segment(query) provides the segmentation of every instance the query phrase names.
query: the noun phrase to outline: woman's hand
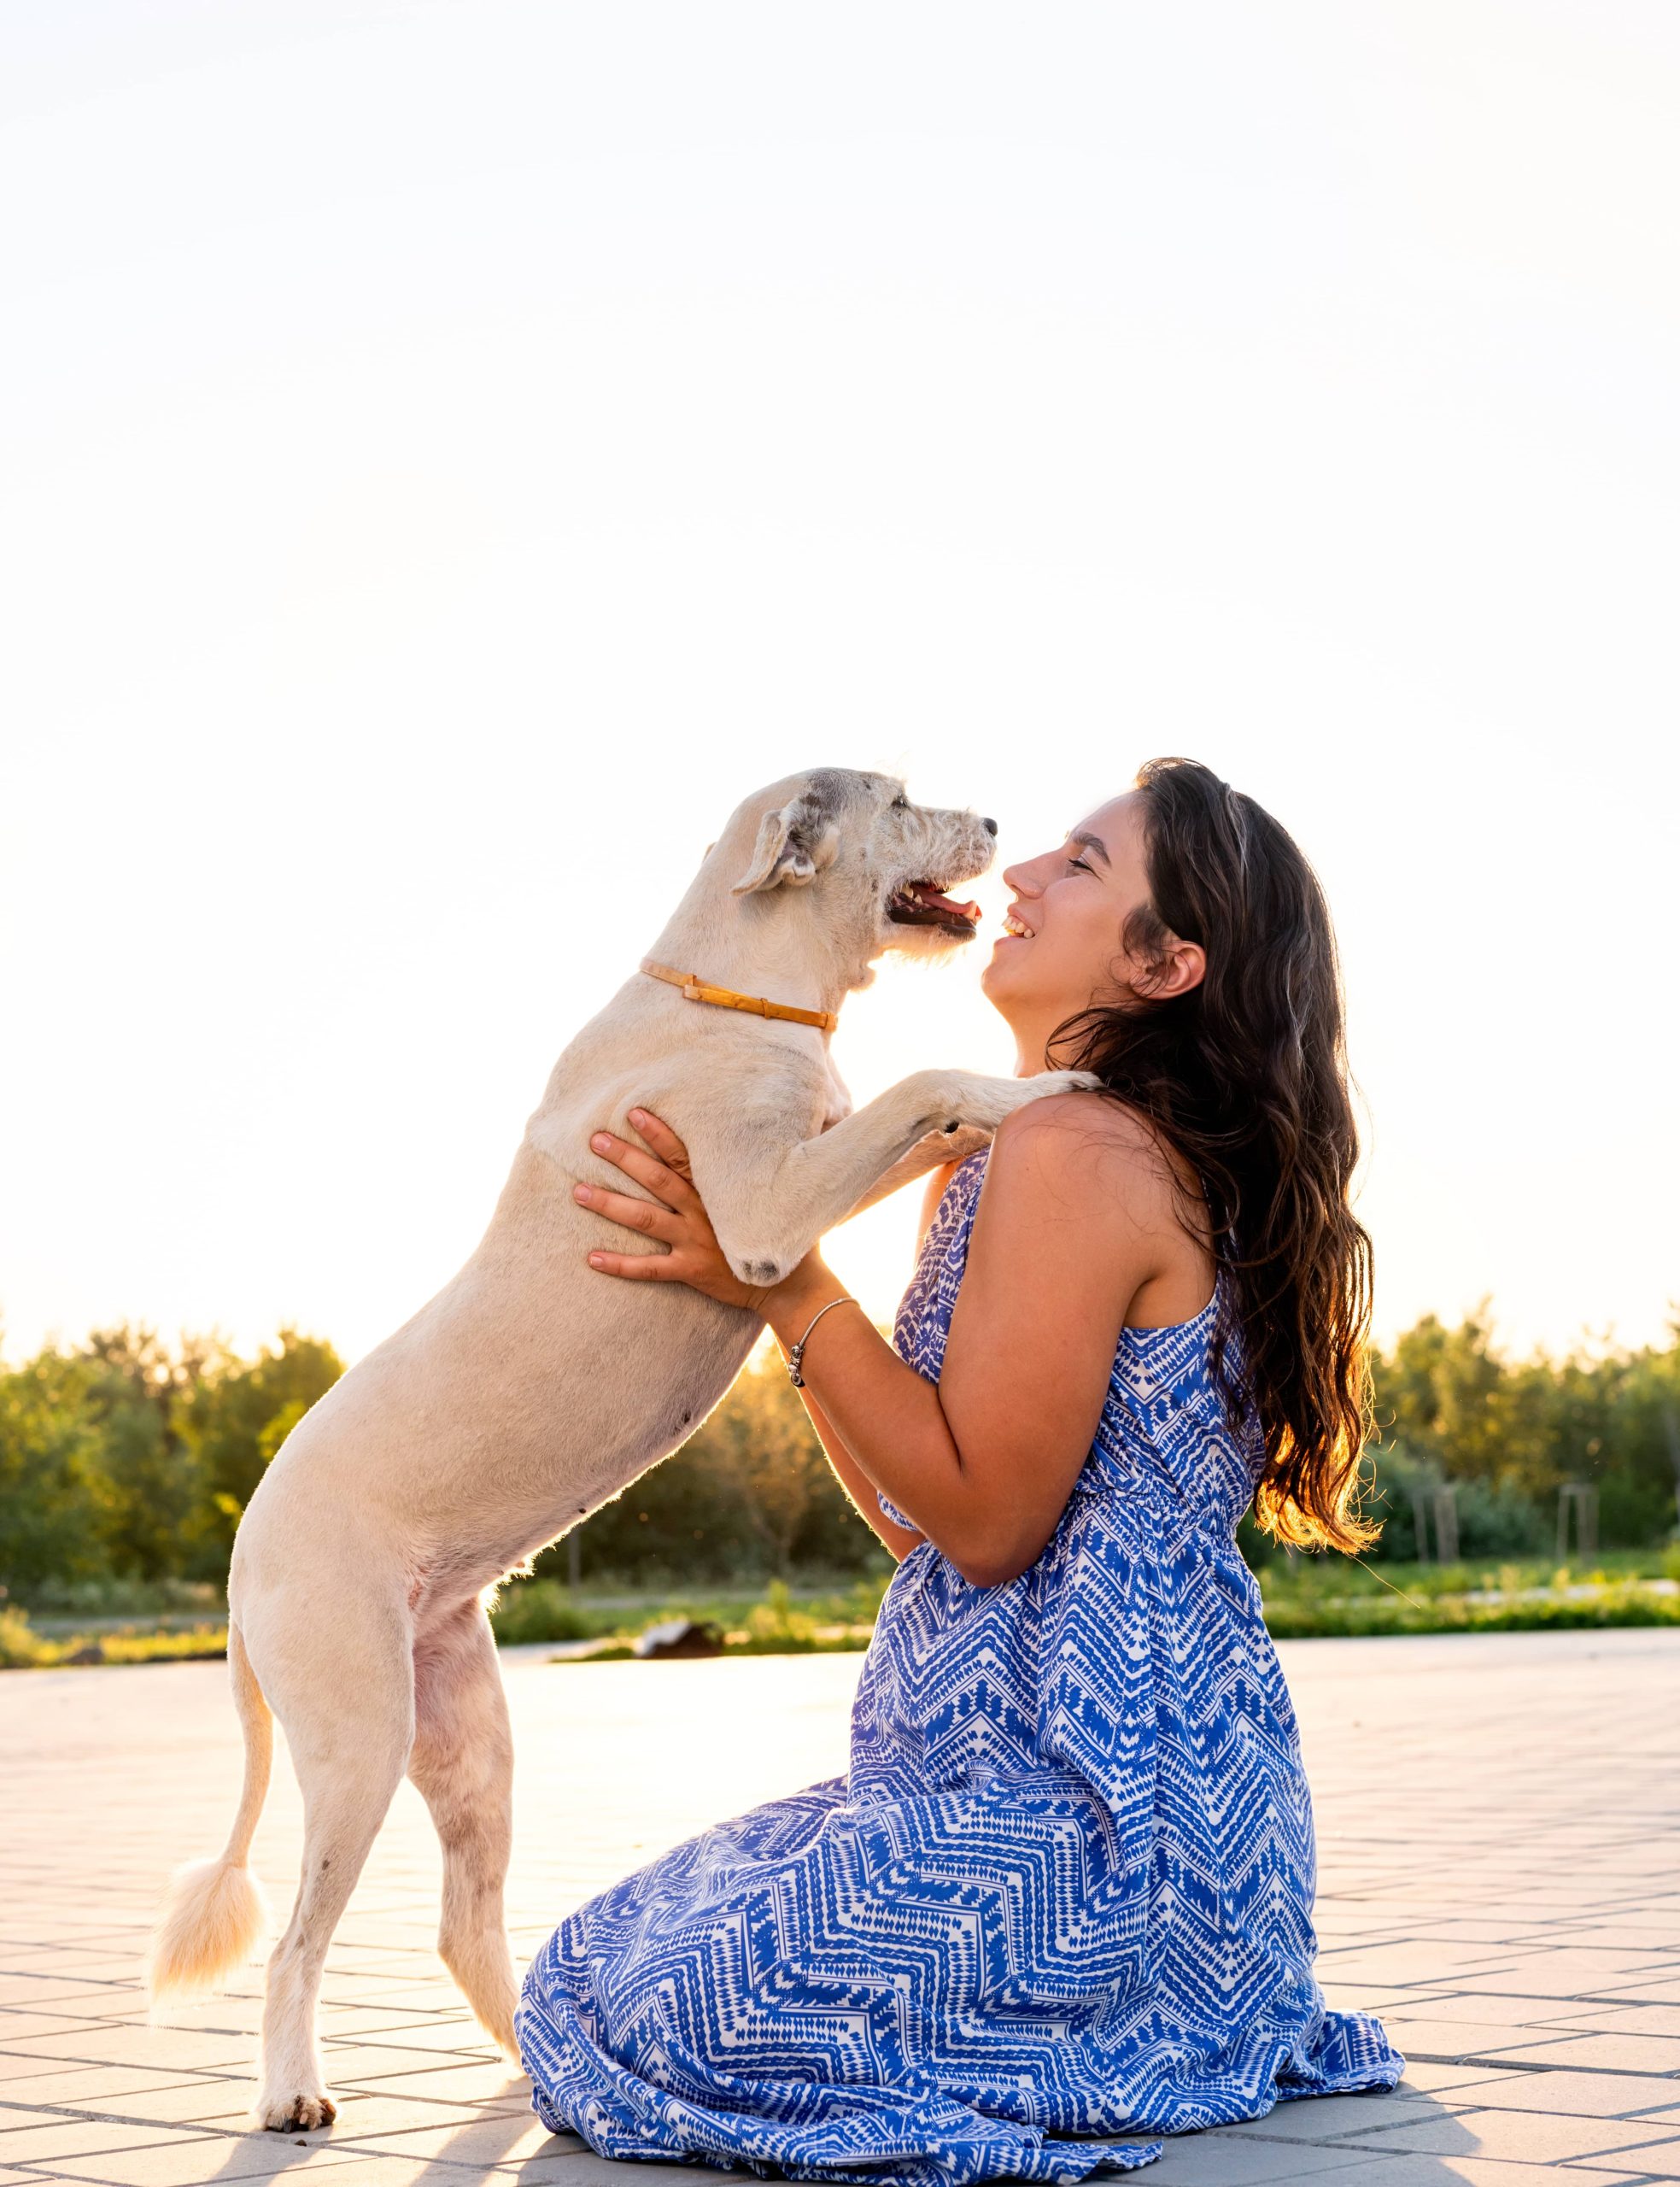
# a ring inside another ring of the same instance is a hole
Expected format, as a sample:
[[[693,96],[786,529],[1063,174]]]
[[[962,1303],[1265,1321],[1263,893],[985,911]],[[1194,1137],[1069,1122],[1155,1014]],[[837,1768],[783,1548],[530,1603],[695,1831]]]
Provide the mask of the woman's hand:
[[[651,1201],[583,1183],[574,1186],[574,1199],[596,1214],[666,1246],[665,1253],[618,1253],[592,1250],[588,1258],[593,1269],[633,1281],[682,1283],[721,1303],[745,1308],[763,1318],[773,1287],[752,1287],[738,1280],[721,1251],[702,1201],[693,1186],[686,1146],[670,1127],[645,1110],[632,1109],[629,1119],[649,1151],[605,1131],[592,1135],[590,1147],[654,1196]]]

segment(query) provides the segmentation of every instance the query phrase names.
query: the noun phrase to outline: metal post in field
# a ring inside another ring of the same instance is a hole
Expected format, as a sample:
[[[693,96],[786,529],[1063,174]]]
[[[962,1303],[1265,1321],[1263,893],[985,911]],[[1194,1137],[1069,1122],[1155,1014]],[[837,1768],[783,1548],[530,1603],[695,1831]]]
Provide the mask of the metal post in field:
[[[1576,1554],[1583,1558],[1595,1554],[1597,1545],[1597,1490],[1592,1484],[1569,1480],[1560,1485],[1557,1535],[1557,1557],[1560,1562],[1568,1552],[1571,1514],[1574,1518]]]
[[[1429,1505],[1424,1491],[1414,1490],[1411,1498],[1414,1527],[1416,1562],[1422,1566],[1430,1563]]]

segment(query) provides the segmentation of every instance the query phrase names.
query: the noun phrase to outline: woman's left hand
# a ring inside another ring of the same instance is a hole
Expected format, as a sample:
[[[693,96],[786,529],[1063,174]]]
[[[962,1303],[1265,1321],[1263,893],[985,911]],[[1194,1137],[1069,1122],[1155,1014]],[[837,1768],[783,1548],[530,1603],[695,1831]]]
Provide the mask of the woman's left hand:
[[[628,1117],[648,1150],[605,1131],[591,1135],[590,1148],[654,1196],[651,1201],[582,1182],[574,1187],[574,1198],[592,1212],[665,1245],[667,1252],[635,1254],[592,1251],[588,1258],[593,1269],[633,1281],[683,1283],[722,1303],[745,1308],[762,1317],[770,1287],[749,1286],[738,1280],[722,1252],[703,1204],[692,1182],[686,1146],[670,1127],[645,1110],[632,1109]]]

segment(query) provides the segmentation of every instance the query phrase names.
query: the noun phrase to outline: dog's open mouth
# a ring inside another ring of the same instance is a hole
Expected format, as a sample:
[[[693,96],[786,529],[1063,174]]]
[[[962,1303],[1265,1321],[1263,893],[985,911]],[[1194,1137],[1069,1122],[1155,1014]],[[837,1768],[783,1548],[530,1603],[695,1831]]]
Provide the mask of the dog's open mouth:
[[[958,903],[927,881],[906,882],[894,891],[887,906],[889,920],[907,925],[932,926],[960,940],[971,939],[976,932],[980,915],[980,906],[972,901]]]

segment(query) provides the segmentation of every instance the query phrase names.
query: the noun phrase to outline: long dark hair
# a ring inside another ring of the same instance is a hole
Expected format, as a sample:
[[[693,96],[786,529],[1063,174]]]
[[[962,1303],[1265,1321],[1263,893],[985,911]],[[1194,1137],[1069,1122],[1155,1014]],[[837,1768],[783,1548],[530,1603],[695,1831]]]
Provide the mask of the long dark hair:
[[[1108,1092],[1141,1116],[1195,1173],[1225,1283],[1230,1317],[1216,1316],[1216,1367],[1228,1401],[1252,1404],[1264,1436],[1265,1458],[1256,1495],[1256,1520],[1280,1541],[1355,1550],[1375,1533],[1357,1513],[1360,1459],[1369,1427],[1367,1346],[1371,1293],[1372,1242],[1348,1202],[1359,1143],[1348,1082],[1340,976],[1333,932],[1319,880],[1291,837],[1265,810],[1195,761],[1168,757],[1139,771],[1150,898],[1128,918],[1123,943],[1148,965],[1162,962],[1174,936],[1203,948],[1206,976],[1192,990],[1174,994],[1093,1006],[1057,1029],[1055,1061],[1098,1073]],[[1185,1207],[1186,1226],[1202,1234],[1202,1210]]]

